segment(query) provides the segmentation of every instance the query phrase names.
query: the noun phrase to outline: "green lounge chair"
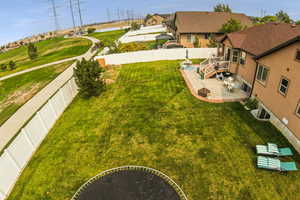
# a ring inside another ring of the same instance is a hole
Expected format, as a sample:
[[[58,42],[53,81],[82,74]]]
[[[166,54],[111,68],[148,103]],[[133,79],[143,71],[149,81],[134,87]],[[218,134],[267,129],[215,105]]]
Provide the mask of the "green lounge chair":
[[[272,170],[281,171],[294,171],[298,170],[296,166],[295,162],[281,162],[279,159],[266,157],[262,156],[258,156],[257,161],[257,167],[260,168]]]
[[[266,145],[256,145],[256,148],[257,154],[264,155],[282,156],[292,156],[293,154],[291,149],[287,147],[285,148],[278,148],[277,144],[269,143]]]

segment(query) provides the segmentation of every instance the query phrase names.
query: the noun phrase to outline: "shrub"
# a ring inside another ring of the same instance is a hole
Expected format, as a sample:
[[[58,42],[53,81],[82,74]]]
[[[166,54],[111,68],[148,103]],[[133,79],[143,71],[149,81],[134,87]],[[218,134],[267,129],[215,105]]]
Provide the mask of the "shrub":
[[[196,36],[194,43],[193,44],[195,48],[199,48],[200,46],[199,42],[199,38],[197,37]]]
[[[28,46],[28,55],[31,60],[33,60],[37,58],[38,56],[37,46],[36,48],[35,45],[33,43],[29,43]]]
[[[0,67],[1,70],[3,71],[7,70],[7,65],[5,64],[1,64]]]
[[[8,65],[10,70],[12,70],[16,69],[16,63],[13,61],[9,61]]]
[[[254,110],[258,108],[258,101],[254,98],[248,98],[246,101],[245,106],[251,110]]]
[[[103,68],[100,68],[98,62],[96,61],[86,61],[84,58],[82,61],[78,61],[75,69],[74,70],[74,74],[75,80],[79,88],[79,93],[81,97],[85,98],[89,98],[93,96],[98,96],[104,90],[104,86],[105,86],[101,76],[103,72]]]
[[[141,43],[133,42],[131,43],[129,43],[121,44],[119,48],[120,52],[130,52],[135,51],[148,50],[148,48],[145,44]]]
[[[88,31],[87,29],[88,34],[94,33],[96,30],[95,28],[88,28]]]
[[[135,22],[134,21],[131,25],[131,29],[134,30],[139,30],[141,26],[141,25]]]

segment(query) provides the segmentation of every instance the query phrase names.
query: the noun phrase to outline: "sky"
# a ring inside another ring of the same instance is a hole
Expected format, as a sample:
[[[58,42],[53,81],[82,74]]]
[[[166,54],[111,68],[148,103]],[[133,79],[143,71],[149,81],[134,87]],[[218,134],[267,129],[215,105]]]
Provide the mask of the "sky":
[[[145,15],[148,13],[168,13],[178,11],[211,11],[216,4],[221,3],[229,4],[234,12],[244,13],[250,16],[261,16],[263,11],[267,15],[273,14],[282,9],[289,14],[292,19],[296,20],[300,20],[300,0],[108,0],[80,0],[81,4],[83,21],[84,24],[107,21],[109,19],[118,19],[118,9],[122,15],[127,10],[132,10],[137,15]],[[3,0],[0,5],[0,45],[26,37],[35,34],[51,31],[55,29],[54,19],[51,4],[51,0],[13,0],[5,1]],[[72,26],[72,21],[69,3],[70,0],[55,0],[58,17],[59,29],[67,28]],[[80,22],[76,11],[76,23]],[[71,0],[76,4],[76,0]],[[109,13],[110,17],[106,14]],[[76,10],[76,5],[74,5]]]

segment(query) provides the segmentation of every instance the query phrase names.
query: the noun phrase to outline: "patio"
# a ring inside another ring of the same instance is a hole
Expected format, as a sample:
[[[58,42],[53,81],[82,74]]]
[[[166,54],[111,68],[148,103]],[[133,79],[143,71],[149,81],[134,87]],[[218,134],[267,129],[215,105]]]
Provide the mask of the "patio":
[[[190,67],[182,69],[181,68],[181,72],[189,88],[193,95],[202,100],[209,102],[217,103],[228,102],[233,102],[240,101],[248,97],[248,95],[238,87],[241,84],[236,81],[232,81],[235,86],[231,91],[224,85],[224,81],[218,80],[216,78],[202,79],[201,79],[200,75],[196,72],[198,68],[191,66]],[[203,88],[207,89],[211,92],[209,93],[208,93],[207,97],[205,97],[198,95],[198,90],[203,89]]]

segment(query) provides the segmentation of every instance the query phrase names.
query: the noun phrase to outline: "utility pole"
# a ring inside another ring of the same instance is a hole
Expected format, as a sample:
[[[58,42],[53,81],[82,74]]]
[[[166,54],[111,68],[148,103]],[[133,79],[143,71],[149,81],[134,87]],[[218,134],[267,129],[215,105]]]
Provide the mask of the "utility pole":
[[[55,32],[54,32],[56,36],[56,33],[59,29],[59,25],[57,15],[56,4],[55,0],[51,0],[52,6],[53,15],[55,24]]]
[[[74,32],[76,32],[76,28],[75,19],[74,15],[73,4],[72,0],[69,0],[70,6],[70,8],[72,19]]]
[[[82,32],[83,26],[82,13],[81,11],[80,0],[77,0],[78,10],[80,21],[80,29]]]

